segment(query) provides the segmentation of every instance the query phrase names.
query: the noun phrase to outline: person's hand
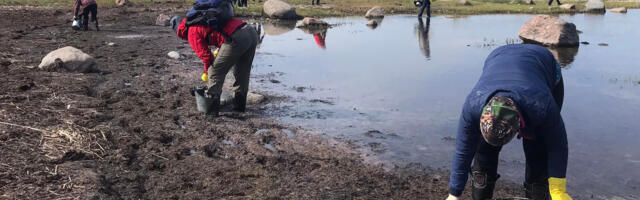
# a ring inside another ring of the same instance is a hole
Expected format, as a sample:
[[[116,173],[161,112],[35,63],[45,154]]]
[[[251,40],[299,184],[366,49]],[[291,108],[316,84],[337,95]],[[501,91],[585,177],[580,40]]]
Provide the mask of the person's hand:
[[[567,194],[566,189],[566,178],[557,178],[551,177],[548,179],[549,185],[549,189],[552,200],[572,200],[572,198]]]
[[[201,79],[203,82],[207,82],[208,81],[208,77],[207,73],[203,73],[201,77]]]
[[[216,49],[213,53],[213,56],[216,57],[217,57],[217,56],[219,49],[220,48]]]
[[[448,200],[458,200],[459,198],[450,194],[449,194],[447,198],[445,199]]]

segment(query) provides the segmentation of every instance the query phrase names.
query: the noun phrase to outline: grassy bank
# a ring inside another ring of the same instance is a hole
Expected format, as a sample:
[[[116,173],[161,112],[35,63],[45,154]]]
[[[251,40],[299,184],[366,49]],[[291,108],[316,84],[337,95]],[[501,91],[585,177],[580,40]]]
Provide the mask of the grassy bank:
[[[512,0],[470,0],[471,5],[464,6],[458,5],[457,0],[436,0],[432,5],[432,12],[437,15],[465,15],[476,14],[509,13],[546,14],[573,13],[579,13],[584,12],[586,1],[562,1],[562,3],[576,4],[576,10],[568,10],[559,8],[558,5],[548,6],[546,0],[535,0],[536,5],[511,4]],[[416,13],[418,9],[413,4],[413,0],[321,0],[321,6],[312,6],[309,0],[283,0],[295,6],[298,13],[303,16],[323,17],[336,16],[344,16],[363,15],[370,8],[374,6],[382,6],[388,14],[409,14]],[[30,6],[43,6],[55,8],[68,8],[72,6],[73,0],[0,0],[0,5],[5,6],[13,6],[17,5]],[[262,16],[263,5],[264,1],[257,1],[249,0],[249,7],[245,9],[238,9],[237,14],[244,16]],[[138,5],[161,3],[183,4],[187,6],[191,4],[194,0],[135,0],[131,3]],[[623,7],[632,8],[640,8],[640,2],[622,1],[607,1],[605,3],[607,8]],[[99,5],[103,7],[111,7],[115,6],[115,0],[97,0]]]

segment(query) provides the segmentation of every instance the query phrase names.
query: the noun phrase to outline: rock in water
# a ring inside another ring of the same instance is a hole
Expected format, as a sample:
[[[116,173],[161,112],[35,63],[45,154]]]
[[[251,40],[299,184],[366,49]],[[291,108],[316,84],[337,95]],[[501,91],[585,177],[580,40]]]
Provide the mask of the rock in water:
[[[293,19],[297,18],[297,15],[294,7],[280,0],[269,0],[264,3],[263,8],[264,13],[270,18],[279,19]]]
[[[168,53],[167,56],[173,59],[178,59],[180,58],[180,54],[179,53],[175,51],[172,51]]]
[[[560,8],[570,10],[575,10],[575,6],[574,4],[570,4],[566,3],[567,4],[563,4],[559,6]]]
[[[627,13],[627,8],[625,7],[621,7],[617,8],[614,8],[610,10],[611,12],[622,13]]]
[[[156,25],[161,26],[168,26],[170,25],[170,21],[171,17],[167,15],[163,14],[160,14],[156,19]]]
[[[325,27],[330,25],[326,22],[322,20],[314,18],[309,17],[305,17],[302,21],[300,27]]]
[[[366,18],[380,18],[384,17],[384,14],[382,8],[379,6],[375,6],[367,11],[365,15]]]
[[[265,97],[263,95],[255,93],[249,92],[247,95],[247,104],[253,105],[258,104],[264,101]]]
[[[96,63],[94,58],[78,49],[71,46],[67,46],[56,50],[49,53],[44,57],[38,67],[44,70],[52,70],[58,67],[63,67],[69,71],[86,73],[94,71]]]
[[[473,5],[467,0],[459,0],[457,3],[457,5],[468,6]]]
[[[605,7],[603,0],[588,0],[585,6],[586,6],[586,9],[585,9],[587,12],[602,13],[606,12]]]
[[[128,2],[128,0],[115,0],[116,5],[119,6],[123,6],[127,4]]]
[[[559,47],[575,47],[579,45],[579,37],[575,26],[573,23],[569,23],[559,18],[547,15],[537,15],[524,24],[519,33],[519,37],[524,41],[528,43],[538,43],[546,46]]]

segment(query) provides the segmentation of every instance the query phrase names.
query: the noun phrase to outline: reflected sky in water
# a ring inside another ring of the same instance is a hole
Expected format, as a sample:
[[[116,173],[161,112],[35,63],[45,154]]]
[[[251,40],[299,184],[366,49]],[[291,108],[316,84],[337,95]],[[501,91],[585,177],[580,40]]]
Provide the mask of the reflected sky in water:
[[[449,168],[454,144],[448,137],[455,137],[458,118],[464,99],[479,77],[484,60],[493,49],[508,43],[519,43],[517,32],[532,15],[485,15],[452,18],[439,16],[421,22],[414,16],[387,16],[375,28],[368,26],[365,18],[357,17],[324,19],[335,26],[325,32],[306,32],[295,28],[295,23],[263,24],[264,39],[255,61],[254,74],[270,74],[274,76],[257,76],[253,80],[275,79],[281,82],[261,89],[291,96],[289,100],[276,106],[284,113],[273,112],[283,121],[323,132],[332,136],[356,140],[367,149],[373,145],[380,159],[401,162],[418,162],[431,167]],[[605,199],[616,195],[628,198],[632,195],[640,196],[640,122],[640,66],[637,62],[640,39],[640,12],[630,9],[628,14],[608,13],[604,15],[562,15],[561,18],[574,23],[581,32],[579,39],[590,43],[575,49],[566,49],[553,52],[564,65],[565,103],[562,113],[566,124],[570,145],[570,156],[568,176],[569,191],[580,191],[581,195],[603,194]],[[505,179],[521,182],[524,172],[524,157],[520,141],[516,140],[505,147],[501,155],[500,172]],[[367,136],[366,131],[379,130],[385,139]],[[609,46],[598,46],[604,42]]]

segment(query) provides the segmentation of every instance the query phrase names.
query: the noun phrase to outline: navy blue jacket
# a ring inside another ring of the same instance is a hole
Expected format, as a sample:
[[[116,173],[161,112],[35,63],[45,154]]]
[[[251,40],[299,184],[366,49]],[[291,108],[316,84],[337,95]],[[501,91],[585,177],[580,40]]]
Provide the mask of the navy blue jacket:
[[[560,113],[560,109],[553,97],[552,92],[561,77],[557,62],[549,51],[543,47],[526,44],[500,46],[490,54],[486,60],[481,77],[467,98],[462,110],[459,122],[456,144],[456,149],[453,160],[450,178],[450,193],[455,196],[460,196],[466,184],[472,160],[477,150],[479,142],[483,139],[479,128],[481,112],[486,103],[494,96],[505,96],[512,99],[521,113],[525,124],[522,134],[526,138],[539,141],[543,143],[548,153],[548,177],[565,178],[567,163],[568,151],[566,133]]]

